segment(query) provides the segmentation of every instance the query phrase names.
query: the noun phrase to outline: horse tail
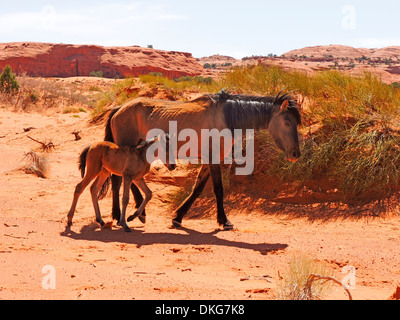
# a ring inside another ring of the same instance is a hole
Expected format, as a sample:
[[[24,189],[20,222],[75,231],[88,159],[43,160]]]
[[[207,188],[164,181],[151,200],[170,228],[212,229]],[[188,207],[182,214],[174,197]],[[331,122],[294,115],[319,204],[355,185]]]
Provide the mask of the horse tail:
[[[115,142],[114,139],[113,134],[112,136],[111,123],[112,117],[119,111],[121,107],[116,107],[118,108],[113,108],[110,112],[108,116],[108,119],[106,125],[105,132],[105,136],[104,141]]]
[[[78,163],[79,169],[81,172],[82,179],[85,175],[86,163],[87,154],[90,148],[90,146],[87,146],[82,152],[79,157]]]
[[[98,194],[98,199],[100,200],[104,198],[107,194],[109,189],[109,187],[111,180],[111,175],[110,175],[105,182],[101,188],[101,189]]]
[[[113,142],[115,142],[112,134],[111,125],[111,120],[114,115],[119,111],[120,107],[118,107],[112,109],[109,114],[108,117],[105,129],[105,136],[104,141]],[[111,174],[104,183],[100,191],[99,190],[98,199],[100,200],[104,198],[107,195],[111,181]]]

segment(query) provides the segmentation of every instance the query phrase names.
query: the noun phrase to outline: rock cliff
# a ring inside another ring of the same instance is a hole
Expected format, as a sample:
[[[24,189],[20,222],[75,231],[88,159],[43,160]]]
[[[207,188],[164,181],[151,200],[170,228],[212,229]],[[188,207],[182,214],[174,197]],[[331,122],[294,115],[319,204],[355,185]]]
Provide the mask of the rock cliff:
[[[25,74],[29,76],[40,77],[62,77],[87,76],[92,72],[101,71],[104,77],[111,78],[117,77],[136,76],[153,72],[158,72],[169,78],[177,78],[183,76],[194,76],[204,73],[203,68],[190,53],[158,50],[150,48],[144,48],[136,46],[126,47],[105,47],[93,45],[75,45],[26,42],[28,43],[6,43],[0,44],[0,70],[9,64],[17,75]]]

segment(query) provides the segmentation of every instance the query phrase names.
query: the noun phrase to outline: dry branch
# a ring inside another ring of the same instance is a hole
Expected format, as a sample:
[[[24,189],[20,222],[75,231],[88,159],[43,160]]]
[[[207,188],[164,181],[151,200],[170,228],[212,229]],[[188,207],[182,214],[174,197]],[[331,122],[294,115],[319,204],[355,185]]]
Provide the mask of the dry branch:
[[[81,140],[81,136],[80,135],[81,131],[74,130],[71,134],[75,135],[75,141],[77,141]]]
[[[336,279],[332,277],[327,276],[323,276],[316,274],[310,274],[309,276],[304,290],[307,291],[307,296],[309,296],[311,300],[312,299],[311,288],[313,281],[318,280],[325,280],[325,282],[329,281],[333,281],[334,283],[338,284],[343,287],[347,294],[348,294],[349,300],[353,300],[350,292],[341,282]]]
[[[52,142],[46,143],[39,141],[29,136],[27,136],[27,137],[35,142],[39,143],[41,146],[43,152],[49,152],[55,149],[55,145]]]

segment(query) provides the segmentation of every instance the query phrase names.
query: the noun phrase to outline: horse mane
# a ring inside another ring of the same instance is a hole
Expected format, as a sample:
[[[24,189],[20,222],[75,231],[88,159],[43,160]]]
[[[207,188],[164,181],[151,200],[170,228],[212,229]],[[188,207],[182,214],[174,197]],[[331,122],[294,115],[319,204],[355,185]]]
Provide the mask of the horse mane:
[[[227,126],[230,130],[237,129],[253,129],[258,130],[266,127],[270,120],[273,113],[278,111],[283,102],[287,100],[289,101],[289,105],[287,109],[295,118],[299,125],[301,122],[301,117],[295,100],[293,100],[289,93],[281,95],[281,92],[276,96],[235,95],[231,94],[223,90],[219,93],[210,97],[218,102],[223,103],[223,109]]]

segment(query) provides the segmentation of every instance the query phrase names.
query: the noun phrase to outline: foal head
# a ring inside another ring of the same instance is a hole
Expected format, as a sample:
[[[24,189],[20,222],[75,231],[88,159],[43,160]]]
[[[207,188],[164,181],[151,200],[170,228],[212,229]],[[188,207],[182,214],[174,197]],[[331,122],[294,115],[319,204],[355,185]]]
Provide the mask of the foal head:
[[[143,152],[143,156],[146,157],[149,147],[156,143],[155,148],[153,151],[157,150],[159,157],[164,160],[162,161],[164,165],[168,168],[168,170],[172,171],[176,168],[176,164],[175,159],[176,159],[175,154],[170,142],[171,138],[168,134],[161,134],[153,138],[142,142],[136,147],[139,151]]]
[[[279,148],[284,152],[287,160],[294,162],[300,158],[301,154],[299,143],[297,126],[301,124],[301,118],[295,102],[287,95],[282,96],[278,96],[275,100],[268,128],[270,134]]]

